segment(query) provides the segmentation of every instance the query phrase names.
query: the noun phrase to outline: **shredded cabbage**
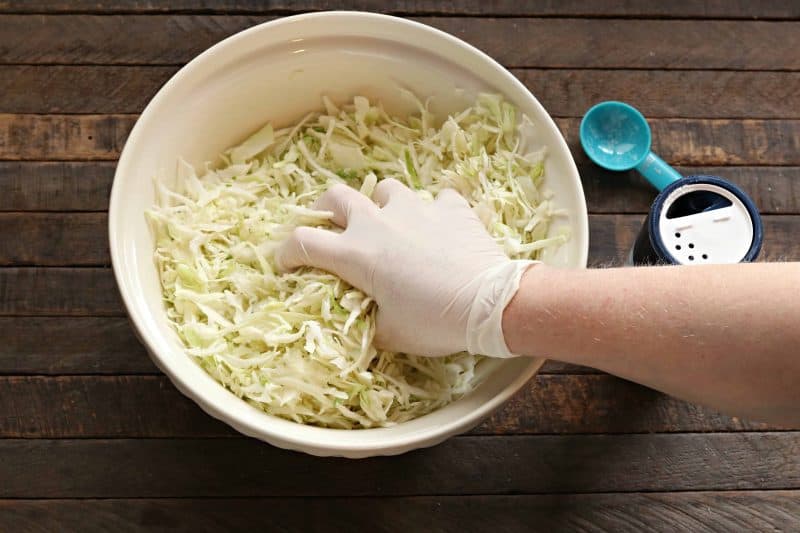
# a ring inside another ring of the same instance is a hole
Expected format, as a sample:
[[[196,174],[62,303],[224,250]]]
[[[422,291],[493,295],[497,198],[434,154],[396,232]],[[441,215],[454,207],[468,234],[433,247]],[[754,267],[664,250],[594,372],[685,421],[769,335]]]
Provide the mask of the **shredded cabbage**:
[[[452,187],[466,197],[497,241],[512,258],[537,258],[542,249],[565,242],[566,233],[548,237],[549,222],[559,213],[542,187],[544,150],[528,151],[523,130],[534,127],[525,116],[519,125],[515,108],[497,95],[481,94],[473,106],[439,123],[417,98],[418,113],[402,121],[359,95],[342,108],[324,97],[324,111],[311,113],[294,126],[275,131],[269,123],[241,144],[223,153],[217,166],[207,164],[202,174],[181,160],[174,188],[156,179],[157,205],[147,213],[156,243],[155,255],[168,317],[189,353],[203,369],[239,397],[270,414],[301,423],[337,428],[364,428],[388,426],[424,415],[466,394],[478,384],[482,357],[461,353],[442,358],[377,351],[373,346],[376,306],[371,298],[332,274],[307,267],[284,275],[276,273],[273,252],[298,224],[330,228],[331,213],[313,210],[313,201],[331,185],[344,182],[370,196],[377,181],[391,176],[404,182],[430,200],[441,188]]]

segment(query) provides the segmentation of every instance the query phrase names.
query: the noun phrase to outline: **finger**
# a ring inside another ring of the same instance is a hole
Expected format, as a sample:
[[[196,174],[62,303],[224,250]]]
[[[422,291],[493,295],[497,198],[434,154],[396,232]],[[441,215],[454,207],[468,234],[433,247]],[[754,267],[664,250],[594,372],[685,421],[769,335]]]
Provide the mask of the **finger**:
[[[464,207],[470,207],[468,201],[454,189],[450,188],[445,188],[439,192],[436,198],[436,203]]]
[[[358,191],[344,184],[336,184],[329,189],[318,198],[313,207],[318,210],[331,211],[334,215],[331,221],[335,224],[341,227],[346,227],[349,220],[353,212],[362,211],[376,210],[377,206],[366,196]]]
[[[372,197],[377,205],[381,207],[385,206],[393,199],[404,196],[413,197],[415,193],[405,185],[392,177],[379,181],[374,190]]]
[[[343,252],[339,234],[323,229],[307,227],[296,227],[289,238],[284,241],[276,251],[275,260],[279,271],[286,272],[302,266],[309,266],[319,268],[337,274],[336,267]]]

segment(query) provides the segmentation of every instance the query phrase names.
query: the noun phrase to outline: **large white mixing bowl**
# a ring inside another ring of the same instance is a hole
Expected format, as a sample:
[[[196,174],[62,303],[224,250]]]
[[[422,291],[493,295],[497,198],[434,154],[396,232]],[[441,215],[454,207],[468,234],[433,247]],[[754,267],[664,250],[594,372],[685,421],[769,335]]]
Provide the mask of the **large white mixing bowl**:
[[[139,118],[124,148],[115,175],[109,210],[110,249],[117,283],[133,324],[156,364],[180,390],[210,414],[245,434],[281,447],[314,454],[353,457],[393,454],[432,445],[475,426],[528,381],[543,361],[523,358],[496,362],[486,381],[468,396],[424,417],[389,428],[362,430],[337,430],[306,426],[270,416],[242,401],[214,380],[189,358],[167,320],[153,255],[154,244],[143,213],[154,204],[153,176],[174,174],[179,155],[195,165],[215,158],[222,150],[238,142],[268,120],[278,127],[290,124],[309,111],[320,108],[322,94],[341,101],[358,94],[381,100],[388,110],[401,115],[413,110],[397,88],[403,87],[431,100],[434,112],[456,111],[466,106],[479,89],[500,92],[538,125],[538,142],[548,147],[545,169],[547,186],[554,191],[556,202],[570,214],[560,224],[570,225],[572,240],[545,261],[557,265],[581,267],[586,265],[588,245],[587,215],[581,182],[567,145],[549,115],[519,81],[484,53],[445,33],[417,23],[387,16],[352,12],[329,12],[289,17],[248,29],[215,45],[184,67],[158,92]]]

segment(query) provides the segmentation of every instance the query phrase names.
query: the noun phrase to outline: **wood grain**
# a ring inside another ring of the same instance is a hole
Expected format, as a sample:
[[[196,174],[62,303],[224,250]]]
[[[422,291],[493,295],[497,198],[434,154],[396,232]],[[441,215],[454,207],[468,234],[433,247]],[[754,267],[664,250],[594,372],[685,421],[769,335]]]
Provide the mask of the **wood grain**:
[[[114,162],[98,162],[84,163],[62,162],[16,162],[0,161],[0,188],[3,192],[0,196],[0,211],[106,211],[115,167]]]
[[[8,160],[112,160],[117,158],[136,119],[134,115],[16,115],[0,114],[0,158]]]
[[[757,72],[680,70],[668,71],[637,70],[547,69],[513,69],[513,73],[522,81],[554,117],[580,117],[596,102],[608,99],[625,101],[635,105],[649,118],[672,117],[697,118],[800,118],[800,72]],[[139,113],[162,85],[177,71],[177,67],[139,66],[54,66],[19,65],[0,67],[0,92],[5,95],[0,104],[0,113]]]
[[[203,413],[199,407],[179,393],[165,376],[72,376],[68,377],[12,376],[0,378],[0,389],[3,399],[0,403],[0,438],[168,438],[228,437],[236,435],[235,431]],[[538,375],[499,411],[471,433],[483,435],[655,433],[744,431],[786,429],[724,416],[707,409],[686,403],[632,383],[606,375]]]
[[[105,213],[0,213],[0,266],[34,265],[39,266],[103,266],[109,264],[107,233],[107,217]],[[594,214],[590,216],[590,261],[595,264],[618,260],[624,257],[635,239],[644,217],[640,215],[616,215]],[[779,216],[764,215],[765,239],[763,253],[765,259],[800,259],[800,242],[795,238],[800,229],[800,215]],[[25,235],[26,239],[19,239],[18,235]]]
[[[700,69],[796,70],[800,67],[800,56],[794,52],[800,45],[800,22],[589,19],[529,18],[422,17],[417,19],[461,38],[483,50],[508,67]],[[176,65],[183,64],[213,44],[234,33],[271,19],[267,16],[161,15],[94,16],[90,15],[0,15],[0,64],[135,64]],[[530,43],[548,43],[542,47]]]
[[[590,242],[589,259],[590,265],[599,266],[622,265],[626,258],[644,220],[644,215],[592,215],[590,219]],[[798,230],[796,226],[798,222],[794,216],[762,216],[764,227],[764,241],[759,261],[793,261],[800,260],[800,242],[797,238]]]
[[[0,375],[16,374],[61,375],[85,374],[100,375],[148,375],[160,373],[150,360],[144,348],[138,340],[128,319],[120,317],[0,317],[0,371]],[[593,369],[551,361],[547,361],[540,371],[541,374],[552,374],[599,373]]]
[[[625,101],[635,106],[648,118],[797,118],[800,113],[800,72],[778,72],[675,70],[513,69],[513,73],[523,82],[540,101],[551,115],[559,117],[581,117],[592,105],[605,100]]]
[[[117,290],[112,271],[107,268],[62,268],[13,267],[0,269],[0,316],[18,315],[71,316],[125,316],[125,312]]]
[[[85,266],[110,265],[107,231],[107,217],[105,213],[58,214],[54,213],[0,213],[0,265],[5,266],[35,265],[44,266],[52,265]]]
[[[648,120],[652,131],[652,149],[671,165],[700,166],[763,165],[800,165],[800,120],[742,120],[658,119]],[[578,135],[580,120],[576,118],[555,119],[576,158],[584,158]]]
[[[158,371],[137,339],[127,318],[105,317],[1,317],[0,325],[0,374],[154,374]]]
[[[243,496],[373,496],[623,492],[654,491],[794,489],[800,487],[800,433],[782,432],[776,433],[537,436],[498,437],[470,436],[454,438],[436,447],[393,457],[372,458],[358,461],[316,457],[281,450],[252,439],[158,439],[70,440],[0,439],[0,480],[0,498],[238,497]]]
[[[766,120],[692,119],[652,119],[650,123],[653,135],[653,149],[664,159],[673,165],[715,166],[738,165],[800,165],[800,120]],[[135,115],[38,115],[0,114],[0,159],[13,160],[112,160],[117,158],[136,119]],[[567,140],[574,154],[581,154],[578,138],[579,118],[562,118],[555,120]]]
[[[162,85],[177,71],[177,67],[103,66],[72,66],[64,65],[52,66],[18,65],[14,66],[0,66],[0,89],[5,97],[0,104],[0,112],[7,113],[140,113]]]
[[[114,164],[137,115],[160,86],[185,62],[224,37],[278,15],[309,10],[352,8],[411,15],[471,42],[511,68],[557,118],[576,156],[591,213],[593,265],[620,264],[655,193],[635,173],[607,174],[587,161],[576,142],[578,119],[595,101],[614,98],[631,102],[652,119],[655,151],[683,172],[719,174],[746,188],[766,215],[765,259],[800,259],[800,54],[800,4],[792,0],[575,1],[301,0],[173,0],[0,0],[0,299],[0,531],[102,531],[252,529],[256,523],[277,531],[378,530],[497,531],[692,531],[795,530],[800,522],[800,432],[731,418],[585,368],[551,362],[507,404],[468,435],[400,457],[350,461],[309,457],[243,438],[184,398],[150,361],[128,323],[108,265],[106,214]]]
[[[800,167],[795,166],[777,167],[695,167],[679,166],[675,168],[683,175],[708,175],[719,176],[741,187],[754,201],[762,214],[800,214]],[[606,171],[590,162],[582,153],[573,151],[578,154],[576,161],[581,177],[589,213],[647,213],[656,194],[652,186],[636,171],[624,172],[616,172]]]
[[[400,14],[470,15],[497,16],[598,16],[665,17],[775,19],[795,19],[800,17],[800,10],[792,0],[706,0],[702,2],[679,0],[666,3],[637,0],[620,3],[608,3],[601,0],[584,0],[565,2],[550,0],[539,0],[520,2],[509,0],[496,0],[489,2],[474,0],[443,1],[439,0],[290,0],[221,0],[211,3],[201,0],[28,0],[23,3],[4,0],[0,2],[0,12],[18,13],[144,13],[185,12],[218,13],[298,13],[311,10],[361,10]]]
[[[17,315],[96,316],[124,316],[124,311],[118,295],[111,270],[107,268],[70,268],[9,267],[0,269],[0,316]],[[641,226],[643,215],[591,215],[590,220],[590,265],[622,264]],[[800,260],[800,243],[796,239],[800,226],[800,216],[764,216],[765,238],[761,259],[768,260]],[[45,242],[30,243],[29,258],[43,256],[49,245]],[[75,255],[70,260],[71,265],[81,261],[91,262],[92,258]],[[90,233],[99,243],[105,239],[105,232]],[[97,250],[101,246],[96,244],[87,248]]]
[[[457,530],[468,532],[500,531],[509,533],[539,531],[577,531],[654,532],[701,531],[724,532],[749,530],[766,531],[792,531],[800,518],[800,491],[781,491],[645,493],[478,496],[442,496],[294,499],[288,498],[205,499],[0,500],[0,529],[24,533],[30,531],[185,531],[207,532],[248,530],[268,517],[270,532],[288,532],[371,531],[385,533],[417,531],[423,519],[426,532],[441,533]]]
[[[501,409],[475,430],[475,434],[591,434],[687,432],[736,431],[786,429],[778,426],[747,421],[722,415],[712,410],[685,402],[630,382],[607,375],[538,375]]]
[[[7,193],[0,196],[0,211],[104,211],[108,209],[108,200],[114,172],[114,162],[93,161],[89,162],[0,162],[0,188]],[[768,167],[697,167],[677,166],[677,170],[685,175],[706,174],[721,176],[735,183],[748,193],[763,214],[800,214],[800,166]],[[576,162],[582,179],[589,212],[597,214],[610,213],[646,213],[656,194],[651,186],[636,172],[617,173],[605,171],[592,163],[581,152],[577,152]]]

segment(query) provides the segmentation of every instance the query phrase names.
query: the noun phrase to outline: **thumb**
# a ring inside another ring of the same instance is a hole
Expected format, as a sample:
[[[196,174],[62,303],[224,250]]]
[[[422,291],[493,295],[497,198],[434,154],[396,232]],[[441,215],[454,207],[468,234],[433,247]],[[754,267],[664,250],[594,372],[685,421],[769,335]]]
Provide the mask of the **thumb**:
[[[305,227],[296,227],[291,235],[277,250],[275,254],[276,265],[281,272],[286,272],[302,266],[309,266],[322,269],[341,276],[341,273],[337,271],[337,266],[342,255],[342,247],[339,241],[340,235],[330,231],[317,228]]]

